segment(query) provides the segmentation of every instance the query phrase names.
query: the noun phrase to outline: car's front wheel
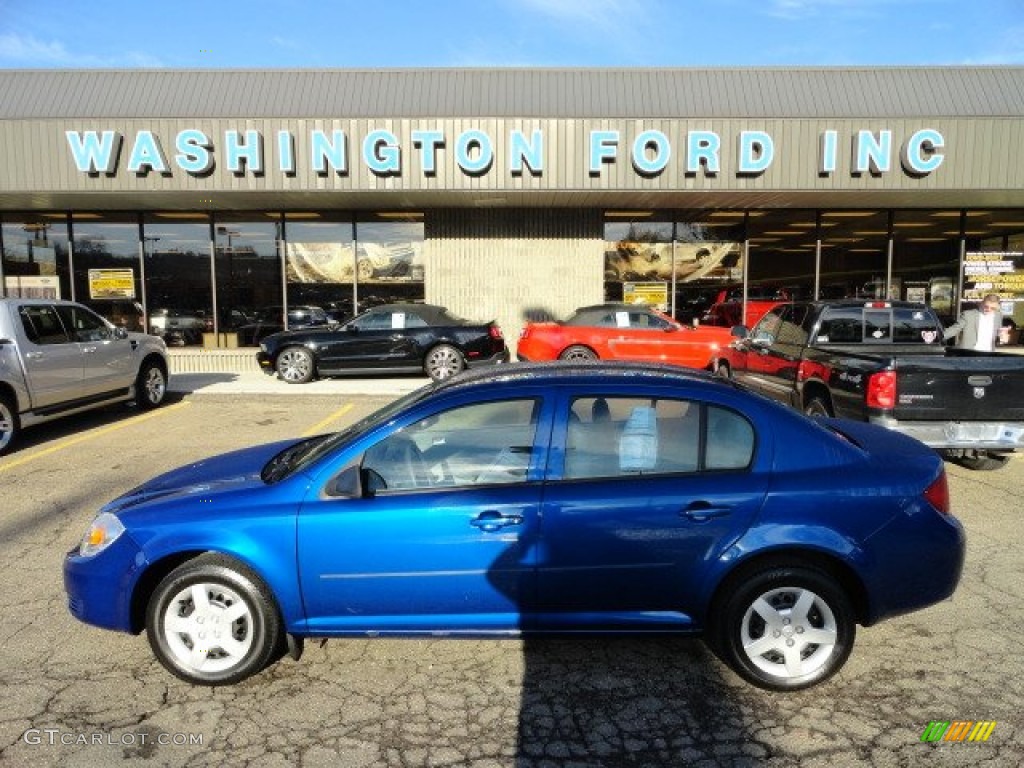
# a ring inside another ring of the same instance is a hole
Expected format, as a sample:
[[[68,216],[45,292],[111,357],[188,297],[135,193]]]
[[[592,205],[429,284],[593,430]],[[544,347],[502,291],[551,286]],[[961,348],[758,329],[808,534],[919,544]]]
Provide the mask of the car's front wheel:
[[[13,403],[13,399],[6,396],[0,395],[0,454],[4,453],[14,441],[18,434],[20,425],[17,410]]]
[[[716,606],[711,622],[711,641],[715,650],[736,673],[758,687],[780,691],[798,690],[824,681],[841,669],[852,649],[856,628],[855,616],[849,599],[839,584],[824,572],[808,567],[783,566],[770,568],[732,583]]]
[[[296,384],[309,382],[313,378],[315,371],[315,364],[312,353],[303,347],[289,347],[280,353],[276,362],[276,370],[279,376],[288,383]]]
[[[428,352],[424,361],[424,370],[430,378],[436,381],[446,379],[459,373],[464,369],[465,363],[461,354],[456,348],[446,344],[442,344],[435,347]]]
[[[573,345],[564,350],[559,356],[560,360],[572,362],[577,362],[592,361],[597,359],[597,354],[592,350],[587,347],[580,345]]]
[[[145,361],[138,374],[135,387],[135,402],[141,408],[154,408],[158,406],[164,401],[167,391],[167,374],[161,365],[154,361]]]
[[[179,566],[160,582],[148,603],[146,624],[149,642],[157,658],[171,673],[190,683],[204,685],[221,685],[235,683],[260,671],[268,664],[280,642],[282,623],[271,595],[256,576],[239,564],[222,555],[206,554]]]

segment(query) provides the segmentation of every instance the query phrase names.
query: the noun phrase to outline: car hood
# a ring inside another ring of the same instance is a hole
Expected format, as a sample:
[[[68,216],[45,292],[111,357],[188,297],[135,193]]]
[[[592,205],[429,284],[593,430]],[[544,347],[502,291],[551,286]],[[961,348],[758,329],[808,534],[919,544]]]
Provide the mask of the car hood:
[[[260,476],[262,470],[269,460],[282,451],[298,443],[298,438],[248,448],[207,458],[178,468],[152,479],[105,505],[101,511],[113,513],[158,499],[163,500],[173,496],[183,497],[200,494],[204,496],[251,487],[261,487],[265,485]]]

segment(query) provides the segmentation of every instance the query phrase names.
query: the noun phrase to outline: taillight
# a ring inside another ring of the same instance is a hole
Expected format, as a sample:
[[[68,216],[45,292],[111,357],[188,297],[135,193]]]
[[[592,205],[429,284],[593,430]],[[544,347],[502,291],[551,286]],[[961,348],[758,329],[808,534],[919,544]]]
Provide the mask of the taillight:
[[[939,475],[924,492],[925,499],[941,514],[946,515],[951,514],[950,501],[947,478],[944,468]]]
[[[530,329],[529,325],[525,325],[520,332],[520,339],[524,339],[528,337],[530,333]]]
[[[503,335],[501,330],[499,326],[493,324],[489,326],[489,334],[491,338],[496,339],[503,339]]]
[[[868,378],[866,397],[866,403],[869,408],[890,409],[894,408],[896,403],[897,387],[896,371],[883,371],[872,375]]]

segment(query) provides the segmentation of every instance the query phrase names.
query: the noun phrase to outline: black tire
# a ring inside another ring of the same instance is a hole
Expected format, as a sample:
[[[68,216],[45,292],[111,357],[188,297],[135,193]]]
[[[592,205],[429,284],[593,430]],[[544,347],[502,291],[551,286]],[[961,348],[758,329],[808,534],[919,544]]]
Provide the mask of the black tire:
[[[827,402],[822,397],[813,397],[805,403],[804,410],[805,415],[817,418],[829,418],[833,416],[832,410]]]
[[[582,345],[572,345],[561,352],[559,356],[560,360],[572,362],[581,362],[597,360],[599,356],[591,349]]]
[[[461,372],[465,367],[465,361],[459,350],[449,344],[439,344],[428,351],[424,359],[423,368],[426,374],[434,381],[444,380]]]
[[[315,361],[312,353],[303,347],[294,346],[286,348],[280,352],[275,362],[275,369],[281,379],[292,384],[300,384],[309,382],[313,379],[316,371]]]
[[[971,455],[964,456],[956,460],[956,461],[966,468],[976,471],[993,471],[1003,468],[1009,460],[1010,454],[1002,454],[988,453],[983,451],[979,451]]]
[[[754,685],[768,690],[783,691],[799,690],[822,682],[838,672],[849,656],[855,639],[856,620],[849,598],[835,580],[823,572],[804,566],[777,566],[738,580],[729,585],[713,608],[709,637],[711,647],[736,673]]]
[[[135,385],[135,402],[138,407],[145,409],[151,409],[159,406],[165,401],[167,390],[167,373],[161,364],[154,360],[146,360],[140,368]]]
[[[158,660],[172,674],[192,684],[214,686],[236,683],[260,671],[273,659],[282,640],[282,623],[275,603],[269,591],[251,571],[227,557],[215,554],[204,554],[178,567],[162,580],[153,593],[147,606],[146,623],[149,642]],[[206,601],[205,606],[196,606],[196,597]],[[171,628],[168,622],[176,622],[177,627]]]
[[[16,440],[20,432],[20,422],[17,409],[12,398],[4,395],[0,395],[0,455],[4,454]]]

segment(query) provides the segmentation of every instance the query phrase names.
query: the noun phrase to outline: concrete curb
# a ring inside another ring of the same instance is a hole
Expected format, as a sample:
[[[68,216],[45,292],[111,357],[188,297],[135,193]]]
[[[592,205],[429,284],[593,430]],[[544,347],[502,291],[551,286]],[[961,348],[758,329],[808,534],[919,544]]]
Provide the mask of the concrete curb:
[[[275,377],[260,373],[237,373],[229,372],[207,373],[172,373],[169,378],[168,390],[173,393],[182,393],[194,395],[220,395],[247,394],[291,396],[325,395],[332,396],[362,395],[396,397],[417,389],[430,383],[430,379],[424,376],[413,377],[369,378],[355,377],[317,380],[304,384],[289,384]]]

